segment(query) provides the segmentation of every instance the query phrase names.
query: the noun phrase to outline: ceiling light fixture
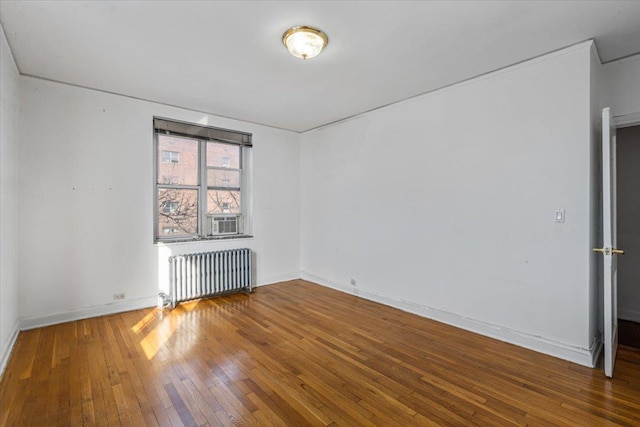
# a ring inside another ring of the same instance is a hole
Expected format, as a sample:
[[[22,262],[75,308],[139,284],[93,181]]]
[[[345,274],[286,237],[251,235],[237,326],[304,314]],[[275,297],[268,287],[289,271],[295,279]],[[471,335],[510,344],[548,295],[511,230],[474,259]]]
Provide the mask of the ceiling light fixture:
[[[282,41],[292,55],[304,59],[312,58],[318,55],[328,43],[328,38],[326,34],[318,29],[306,26],[297,26],[289,29],[283,34]]]

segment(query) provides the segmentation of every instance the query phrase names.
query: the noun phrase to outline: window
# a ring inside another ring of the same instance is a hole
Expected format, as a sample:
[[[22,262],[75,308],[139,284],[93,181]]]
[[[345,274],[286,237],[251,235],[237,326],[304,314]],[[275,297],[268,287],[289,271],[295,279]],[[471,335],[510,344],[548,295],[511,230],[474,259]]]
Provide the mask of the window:
[[[154,122],[155,184],[155,241],[182,238],[200,238],[220,234],[214,227],[214,215],[224,214],[228,217],[236,218],[237,234],[242,234],[243,230],[248,231],[248,175],[250,171],[244,166],[250,153],[251,143],[251,134],[156,118]]]
[[[174,214],[178,212],[179,204],[178,202],[167,202],[165,201],[162,206],[162,210],[163,214],[169,215],[170,214]]]
[[[165,163],[178,163],[179,161],[179,154],[181,153],[174,151],[162,151],[162,161]]]
[[[179,232],[179,228],[175,227],[163,227],[163,235],[168,235],[175,234]]]

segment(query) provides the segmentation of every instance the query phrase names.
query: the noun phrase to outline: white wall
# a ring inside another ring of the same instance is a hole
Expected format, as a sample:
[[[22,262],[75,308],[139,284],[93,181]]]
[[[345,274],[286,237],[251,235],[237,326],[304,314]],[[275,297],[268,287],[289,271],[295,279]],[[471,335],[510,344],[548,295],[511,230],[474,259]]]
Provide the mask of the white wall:
[[[603,65],[602,87],[604,104],[603,107],[611,107],[613,116],[626,120],[631,120],[636,123],[640,122],[640,54],[631,57]]]
[[[17,260],[16,241],[16,230],[18,221],[17,210],[17,139],[16,122],[19,110],[18,82],[19,74],[11,52],[6,40],[3,28],[0,25],[0,98],[1,102],[0,111],[0,376],[3,371],[19,329],[18,318]]]
[[[592,186],[591,41],[565,50],[308,133],[302,137],[302,277],[590,366],[596,345],[590,309],[594,297],[590,274],[595,258],[591,255],[593,190]],[[554,223],[555,209],[566,209],[566,223]],[[351,277],[357,281],[356,287],[350,285]]]
[[[155,304],[169,254],[248,246],[255,251],[257,262],[257,284],[263,284],[299,277],[300,211],[299,161],[300,151],[299,134],[128,98],[27,77],[21,77],[20,151],[20,219],[19,260],[20,312],[23,328]],[[153,245],[152,119],[153,115],[244,131],[253,132],[253,239],[162,245]],[[113,293],[126,292],[126,300],[118,305],[113,303]]]

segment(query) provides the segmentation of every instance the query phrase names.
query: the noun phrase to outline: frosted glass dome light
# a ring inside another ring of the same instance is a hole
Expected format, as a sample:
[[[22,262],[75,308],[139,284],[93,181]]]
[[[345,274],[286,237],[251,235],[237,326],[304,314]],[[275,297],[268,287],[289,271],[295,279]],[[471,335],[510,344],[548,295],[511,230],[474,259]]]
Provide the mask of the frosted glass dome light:
[[[287,30],[283,35],[282,41],[292,55],[302,59],[312,58],[318,55],[328,43],[328,36],[323,32],[314,28],[306,26],[297,26]]]

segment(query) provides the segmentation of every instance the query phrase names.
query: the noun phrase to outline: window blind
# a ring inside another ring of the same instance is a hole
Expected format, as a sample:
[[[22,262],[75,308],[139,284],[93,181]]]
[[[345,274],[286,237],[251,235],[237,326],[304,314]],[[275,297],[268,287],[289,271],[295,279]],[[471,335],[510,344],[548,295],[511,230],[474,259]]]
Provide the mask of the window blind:
[[[197,138],[203,140],[216,141],[248,147],[252,147],[252,134],[238,131],[219,128],[161,118],[154,117],[154,132],[164,134],[182,136]]]

